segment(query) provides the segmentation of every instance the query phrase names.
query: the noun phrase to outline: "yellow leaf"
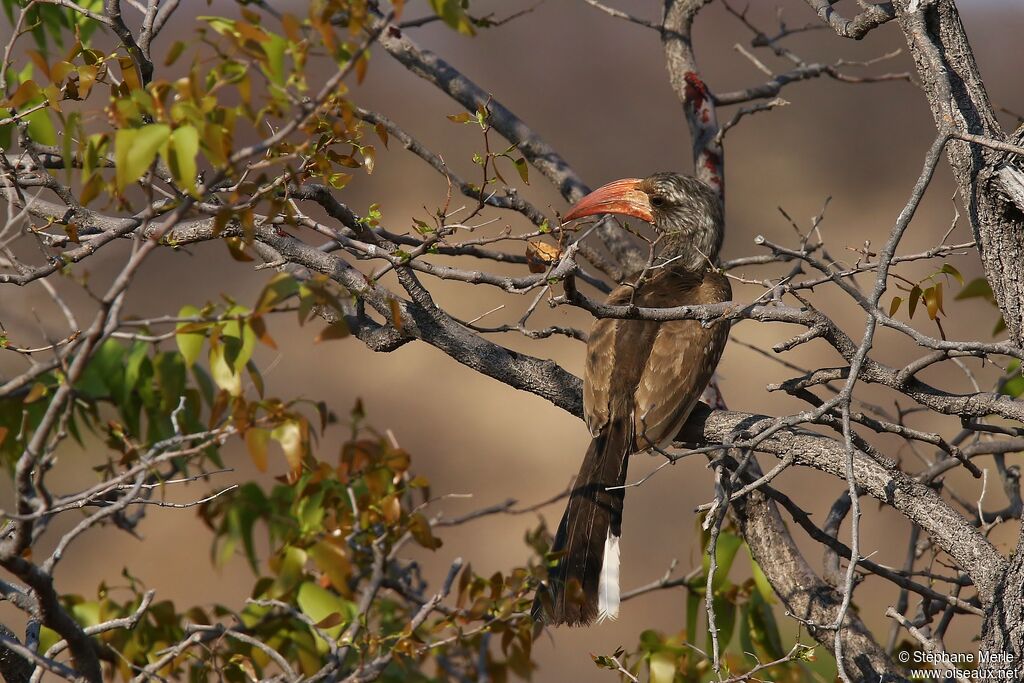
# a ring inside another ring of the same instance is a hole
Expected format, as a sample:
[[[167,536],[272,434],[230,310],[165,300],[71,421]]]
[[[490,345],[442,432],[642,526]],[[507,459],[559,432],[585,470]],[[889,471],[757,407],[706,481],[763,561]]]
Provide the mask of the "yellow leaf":
[[[267,448],[267,443],[271,434],[267,430],[263,429],[251,428],[245,432],[245,442],[251,458],[254,464],[260,472],[266,472],[268,463]]]
[[[320,540],[309,551],[310,556],[316,565],[328,578],[332,587],[346,597],[351,597],[351,590],[349,584],[352,569],[350,560],[347,556],[344,548],[328,540]]]
[[[392,493],[385,497],[380,504],[385,521],[388,525],[392,525],[399,521],[401,514],[401,505],[397,494]]]
[[[537,273],[544,273],[552,263],[557,263],[561,255],[561,250],[557,247],[541,241],[530,241],[527,243],[526,256],[528,265],[530,272]]]
[[[47,389],[43,383],[37,381],[33,386],[22,402],[28,404],[36,401],[46,395]]]
[[[200,145],[198,129],[187,125],[174,130],[166,147],[164,156],[175,180],[187,191],[191,193],[195,192],[198,169],[197,160]]]
[[[271,434],[272,438],[278,442],[282,448],[289,467],[289,473],[288,477],[290,481],[296,480],[301,472],[304,453],[304,443],[302,425],[296,420],[291,420],[275,428]]]
[[[225,357],[225,345],[217,339],[211,337],[209,359],[211,376],[216,384],[232,396],[236,397],[242,394],[241,374],[236,373]]]

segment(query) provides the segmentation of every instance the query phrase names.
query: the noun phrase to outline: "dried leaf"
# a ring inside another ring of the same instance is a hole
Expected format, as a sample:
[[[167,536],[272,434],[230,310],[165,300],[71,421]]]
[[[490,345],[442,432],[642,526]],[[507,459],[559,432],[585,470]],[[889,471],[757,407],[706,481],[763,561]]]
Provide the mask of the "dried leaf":
[[[381,123],[377,123],[374,128],[375,131],[385,148],[388,148],[389,142],[389,134],[387,128]]]
[[[391,313],[392,324],[397,331],[401,332],[404,326],[402,314],[401,306],[397,299],[392,298],[388,301]]]
[[[342,339],[348,337],[350,333],[346,320],[342,319],[329,325],[315,337],[314,342],[317,343],[334,339]]]
[[[416,513],[410,519],[409,529],[415,541],[425,548],[434,550],[442,546],[442,541],[433,535],[430,524],[422,514]]]
[[[530,272],[535,273],[544,273],[552,263],[557,263],[561,256],[561,250],[556,246],[540,241],[528,241],[526,251],[526,256]]]
[[[923,294],[929,318],[933,320],[937,318],[940,309],[941,289],[941,283],[924,290]]]

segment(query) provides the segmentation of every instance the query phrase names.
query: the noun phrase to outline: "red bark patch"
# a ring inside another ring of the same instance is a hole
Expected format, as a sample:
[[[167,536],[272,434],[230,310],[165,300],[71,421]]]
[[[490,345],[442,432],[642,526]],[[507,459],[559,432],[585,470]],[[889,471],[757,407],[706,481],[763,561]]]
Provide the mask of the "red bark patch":
[[[708,98],[708,90],[705,84],[695,72],[691,71],[687,71],[684,75],[685,86],[684,93],[687,101],[691,102],[695,109],[699,109],[704,106]]]
[[[719,154],[714,152],[705,150],[703,153],[703,166],[709,173],[710,181],[720,189],[722,188],[721,168],[722,170],[721,158]]]

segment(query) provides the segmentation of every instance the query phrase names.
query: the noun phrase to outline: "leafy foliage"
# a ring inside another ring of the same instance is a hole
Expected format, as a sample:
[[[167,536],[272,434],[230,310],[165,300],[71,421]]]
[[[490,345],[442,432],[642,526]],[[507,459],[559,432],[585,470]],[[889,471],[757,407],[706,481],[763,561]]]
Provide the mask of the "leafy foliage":
[[[18,483],[46,504],[19,512],[22,521],[86,508],[90,525],[108,522],[134,532],[147,505],[162,505],[169,487],[222,474],[228,441],[243,445],[258,471],[284,470],[273,485],[250,481],[214,492],[193,504],[210,531],[214,566],[241,555],[254,576],[245,605],[181,606],[155,598],[127,567],[115,584],[101,583],[94,596],[62,595],[59,602],[104,654],[109,676],[130,679],[140,674],[188,680],[253,680],[278,674],[394,681],[530,679],[537,628],[529,616],[532,594],[550,562],[550,535],[542,523],[527,533],[523,566],[482,576],[458,560],[443,580],[429,585],[413,555],[443,549],[442,527],[458,524],[436,514],[428,480],[413,472],[411,456],[388,435],[367,427],[361,405],[348,418],[349,437],[338,453],[326,452],[321,440],[339,421],[326,403],[270,396],[255,358],[261,346],[277,349],[267,321],[294,312],[300,325],[322,318],[316,341],[343,340],[364,304],[358,287],[378,285],[380,272],[343,287],[322,273],[273,275],[251,306],[226,297],[146,320],[119,320],[117,336],[105,328],[94,347],[85,344],[79,372],[60,362],[0,399],[0,459],[17,479],[19,464],[31,461]],[[331,233],[292,200],[298,190],[315,185],[343,192],[357,175],[375,173],[379,143],[387,147],[392,134],[384,123],[367,124],[342,77],[324,86],[307,81],[313,59],[364,80],[381,3],[364,0],[314,0],[291,12],[267,11],[261,2],[238,1],[237,17],[204,15],[197,30],[167,45],[156,75],[148,54],[113,34],[102,0],[60,4],[0,0],[9,24],[32,35],[32,44],[5,73],[0,110],[0,149],[19,140],[60,162],[41,171],[43,185],[62,173],[70,218],[49,214],[28,230],[84,248],[82,217],[108,208],[136,222],[117,235],[175,250],[196,240],[163,228],[187,213],[200,216],[237,261],[253,261],[256,235],[309,231],[332,236],[325,253],[355,233],[375,250],[383,229],[383,208],[374,202],[362,218],[328,203],[319,206],[342,226]],[[769,673],[774,680],[811,681],[824,666],[801,641],[787,650],[767,580],[751,559],[749,579],[730,578],[743,541],[727,527],[718,538],[711,598],[726,674]],[[596,665],[629,676],[645,673],[653,683],[711,679],[703,614],[711,562],[708,557],[682,584],[686,607],[677,633],[642,632],[634,650],[594,656]],[[480,177],[459,189],[477,201],[471,219],[491,201],[519,202],[506,177],[530,185],[529,165],[518,144],[494,144],[494,109],[489,101],[447,118],[482,141],[472,158]],[[84,493],[52,498],[43,479],[66,435],[92,450],[100,440],[106,448],[95,467],[98,482]],[[938,325],[951,278],[963,287],[956,298],[994,298],[983,279],[968,283],[949,263],[904,290],[911,319],[921,305]],[[403,267],[422,253],[441,254],[445,239],[466,226],[450,224],[453,177],[444,172],[450,186],[446,204],[410,227],[423,241],[388,254]],[[427,0],[428,17],[467,37],[501,22],[471,14],[469,0]],[[536,239],[526,243],[525,265],[534,273],[548,272],[566,253],[561,227],[557,246]],[[54,251],[53,271],[92,294],[76,257]],[[35,649],[53,659],[68,646],[67,635],[44,625]],[[1010,364],[998,390],[1015,398],[1024,392],[1019,363]],[[394,297],[376,312],[401,335],[402,307]],[[547,220],[536,216],[537,236],[554,232]],[[407,4],[394,0],[388,16],[400,18]],[[35,436],[49,437],[38,453],[28,453]],[[48,349],[79,343],[80,331]],[[18,349],[0,330],[0,349]],[[895,297],[888,314],[897,314],[904,299]],[[31,542],[15,560],[29,562]],[[67,404],[56,425],[48,417]]]
[[[832,665],[827,652],[820,662],[815,647],[801,643],[799,637],[793,646],[786,648],[773,610],[778,601],[764,575],[753,558],[749,557],[750,577],[738,583],[729,578],[741,548],[745,548],[742,538],[727,525],[721,530],[716,546],[716,572],[712,582],[714,611],[720,649],[723,654],[723,676],[729,677],[762,672],[775,681],[803,682],[820,680]],[[610,655],[593,655],[594,662],[600,668],[627,672],[637,677],[645,673],[650,683],[696,683],[714,679],[711,656],[712,646],[706,625],[701,623],[705,610],[710,556],[705,552],[701,567],[687,575],[682,583],[686,596],[685,627],[677,633],[667,634],[652,630],[641,632],[636,648],[630,651],[620,648]],[[703,537],[705,548],[710,536],[705,530]]]

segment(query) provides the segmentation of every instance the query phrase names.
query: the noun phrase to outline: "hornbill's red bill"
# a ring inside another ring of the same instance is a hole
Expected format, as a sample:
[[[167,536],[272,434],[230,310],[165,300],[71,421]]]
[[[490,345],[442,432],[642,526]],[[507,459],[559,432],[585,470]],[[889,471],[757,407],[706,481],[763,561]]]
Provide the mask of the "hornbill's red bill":
[[[584,416],[593,438],[574,485],[552,549],[556,564],[549,570],[549,582],[538,591],[533,610],[534,617],[552,624],[584,625],[617,616],[619,609],[619,538],[629,455],[669,444],[685,422],[715,370],[727,340],[729,324],[721,321],[706,328],[697,320],[662,321],[599,319],[590,332],[584,378]],[[660,308],[724,302],[732,298],[728,280],[713,268],[723,239],[723,216],[720,198],[711,188],[695,178],[674,173],[658,173],[643,179],[624,179],[607,184],[583,198],[564,216],[566,220],[607,213],[628,215],[651,223],[656,232],[656,261],[636,288],[632,278],[609,295],[606,304]]]

